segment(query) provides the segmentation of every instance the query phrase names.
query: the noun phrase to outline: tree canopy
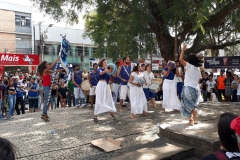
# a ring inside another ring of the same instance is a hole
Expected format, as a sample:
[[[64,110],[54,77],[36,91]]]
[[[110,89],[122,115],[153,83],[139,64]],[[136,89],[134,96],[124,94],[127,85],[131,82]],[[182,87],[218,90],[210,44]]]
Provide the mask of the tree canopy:
[[[37,6],[58,21],[66,17],[69,23],[78,23],[78,13],[83,10],[87,10],[86,19],[86,34],[99,45],[98,53],[103,53],[107,48],[107,54],[115,58],[126,55],[130,55],[136,59],[139,53],[149,52],[154,49],[156,43],[160,50],[162,57],[166,60],[174,60],[174,47],[180,48],[181,42],[191,42],[192,46],[186,50],[186,53],[196,53],[206,49],[216,50],[240,43],[240,36],[238,35],[240,27],[240,0],[33,0]],[[88,9],[92,7],[93,9]]]

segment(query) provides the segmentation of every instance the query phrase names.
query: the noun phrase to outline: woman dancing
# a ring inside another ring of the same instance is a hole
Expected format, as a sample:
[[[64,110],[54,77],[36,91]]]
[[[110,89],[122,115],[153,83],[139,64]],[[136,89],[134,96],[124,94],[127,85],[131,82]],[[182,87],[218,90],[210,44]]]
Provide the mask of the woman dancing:
[[[132,72],[130,76],[129,83],[131,83],[130,88],[130,94],[131,112],[131,118],[135,118],[135,114],[142,114],[146,116],[147,116],[147,114],[146,112],[148,111],[146,98],[142,87],[138,81],[136,81],[140,78],[144,79],[143,78],[143,74],[139,71],[141,71],[141,67],[138,65],[136,66],[134,66]]]
[[[96,99],[94,111],[94,121],[97,122],[98,122],[98,120],[97,115],[101,113],[108,112],[110,112],[110,115],[114,118],[112,119],[116,120],[114,113],[115,111],[116,113],[116,108],[114,104],[111,92],[109,83],[110,77],[107,73],[112,71],[108,70],[110,69],[105,69],[107,62],[105,59],[103,59],[98,63],[99,69],[98,68],[99,81],[96,87]]]
[[[178,110],[180,110],[181,104],[179,99],[177,95],[177,84],[174,78],[176,71],[175,66],[175,62],[171,61],[169,61],[167,65],[168,66],[164,68],[164,74],[165,78],[163,82],[163,97],[162,108],[162,112],[165,112],[165,109]]]
[[[155,93],[151,92],[149,88],[149,87],[151,84],[153,79],[155,79],[154,75],[151,71],[151,65],[149,64],[147,64],[145,68],[145,71],[143,73],[145,81],[146,81],[144,85],[143,84],[143,88],[147,101],[148,101],[150,97],[153,107],[153,108],[157,108],[155,104]]]
[[[181,63],[186,69],[185,75],[184,86],[182,93],[181,110],[180,110],[182,115],[189,118],[189,123],[187,124],[191,125],[198,124],[196,112],[198,103],[199,92],[198,91],[198,82],[201,77],[200,68],[201,65],[202,67],[202,61],[198,56],[197,54],[190,54],[187,58],[188,62],[187,63],[184,59],[184,50],[186,49],[187,45],[185,44],[182,48],[181,54],[179,59]]]
[[[58,62],[60,58],[57,58],[51,65],[45,61],[41,62],[38,66],[38,70],[37,70],[40,77],[41,77],[43,81],[42,86],[43,86],[44,100],[43,112],[41,118],[46,121],[48,122],[49,121],[48,118],[49,118],[47,114],[48,104],[48,99],[49,95],[48,97],[50,90],[51,82],[50,69]]]

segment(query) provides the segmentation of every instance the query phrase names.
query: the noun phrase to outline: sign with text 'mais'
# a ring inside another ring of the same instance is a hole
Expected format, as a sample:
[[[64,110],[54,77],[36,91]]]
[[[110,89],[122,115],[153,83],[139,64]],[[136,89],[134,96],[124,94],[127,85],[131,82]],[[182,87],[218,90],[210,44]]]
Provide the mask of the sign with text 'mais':
[[[204,60],[204,68],[211,68],[209,69],[214,68],[240,68],[240,56],[230,56],[228,57],[205,57]]]
[[[15,54],[11,53],[7,54],[3,53],[0,53],[0,65],[5,66],[37,66],[40,62],[40,57],[39,55],[27,54]]]

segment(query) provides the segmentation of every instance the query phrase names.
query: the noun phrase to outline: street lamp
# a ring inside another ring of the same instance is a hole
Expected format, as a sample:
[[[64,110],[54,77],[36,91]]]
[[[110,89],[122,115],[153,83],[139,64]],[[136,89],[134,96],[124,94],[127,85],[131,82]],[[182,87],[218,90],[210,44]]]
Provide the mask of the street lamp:
[[[49,24],[46,30],[42,33],[41,30],[41,26],[42,22],[39,22],[39,33],[40,37],[39,42],[40,47],[41,61],[43,61],[44,49],[44,40],[47,39],[46,34],[48,30],[48,28],[53,26],[53,24]]]

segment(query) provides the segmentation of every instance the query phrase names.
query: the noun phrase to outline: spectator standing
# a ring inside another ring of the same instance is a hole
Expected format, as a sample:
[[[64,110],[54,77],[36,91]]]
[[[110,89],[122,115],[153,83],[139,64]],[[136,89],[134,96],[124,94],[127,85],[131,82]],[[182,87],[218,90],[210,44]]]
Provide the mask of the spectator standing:
[[[18,116],[19,114],[20,116],[19,103],[21,107],[22,114],[25,114],[25,109],[24,105],[23,96],[21,90],[21,88],[20,90],[18,83],[19,85],[18,79],[15,79],[14,82],[14,86],[16,90],[16,101],[15,108]]]
[[[56,83],[57,82],[54,82],[52,87],[51,94],[51,101],[50,99],[51,105],[51,109],[53,109],[55,106],[55,110],[57,107],[57,98],[58,92],[57,94],[58,90],[58,87]],[[54,107],[53,106],[54,103]]]
[[[8,116],[5,118],[10,119],[11,119],[14,113],[15,108],[14,110],[14,108],[16,103],[16,93],[17,95],[16,88],[14,86],[13,78],[12,80],[11,78],[8,82],[7,90],[8,92],[8,106],[9,104]]]
[[[220,74],[220,76],[218,76],[217,81],[218,96],[219,101],[222,101],[222,95],[224,98],[225,100],[225,87],[226,89],[224,82],[224,81],[226,78],[224,75],[225,70],[223,69],[221,69]]]
[[[39,111],[38,108],[38,99],[39,85],[34,81],[36,80],[35,77],[31,77],[30,82],[28,85],[28,94],[29,108],[29,112],[33,112],[33,108],[35,111]]]
[[[202,90],[202,94],[204,101],[207,101],[207,87],[206,82],[210,79],[208,78],[208,74],[209,73],[205,72],[204,71],[203,76],[200,80],[200,85],[201,83],[200,88]]]
[[[68,107],[71,107],[72,103],[72,99],[73,101],[73,106],[75,106],[75,102],[74,91],[74,85],[71,79],[68,83],[68,100],[67,98],[68,103]]]
[[[233,76],[233,80],[231,84],[232,94],[232,102],[237,102],[237,90],[239,81],[239,77],[235,74]]]
[[[61,108],[65,108],[66,106],[66,102],[67,96],[68,92],[67,94],[68,90],[67,88],[61,79],[59,82],[60,83],[59,86],[58,90],[58,94],[60,98]]]
[[[231,72],[226,72],[226,79],[224,80],[225,90],[225,101],[227,102],[231,102],[231,98],[232,92],[231,85],[233,80],[231,78]]]
[[[211,94],[210,90],[212,89],[210,88],[215,88],[216,90],[216,81],[213,80],[213,75],[211,74],[209,75],[209,79],[206,83],[207,93],[207,97],[210,101]]]
[[[20,87],[22,88],[20,88],[23,96],[24,106],[26,105],[26,100],[28,91],[27,90],[27,81],[24,79],[22,82]]]

